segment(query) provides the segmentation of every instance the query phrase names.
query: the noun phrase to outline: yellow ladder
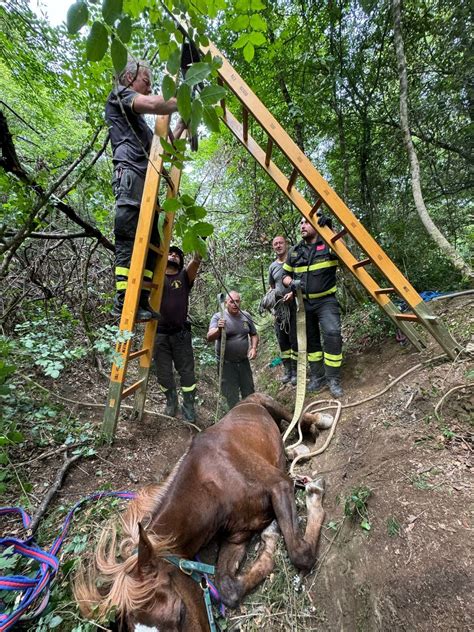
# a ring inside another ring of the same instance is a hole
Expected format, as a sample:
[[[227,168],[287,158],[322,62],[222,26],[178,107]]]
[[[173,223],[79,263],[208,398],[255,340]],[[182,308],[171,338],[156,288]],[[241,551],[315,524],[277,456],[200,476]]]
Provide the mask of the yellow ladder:
[[[234,116],[223,99],[221,103],[223,111],[222,119],[234,135],[299,211],[316,229],[327,244],[385,312],[419,351],[427,345],[414,325],[419,323],[433,336],[452,360],[461,350],[438,317],[433,314],[427,305],[382,249],[300,149],[216,47],[211,42],[207,47],[201,46],[201,52],[220,57],[223,62],[218,72],[220,84],[228,87],[241,103],[241,122]],[[336,233],[328,227],[321,228],[317,224],[316,212],[324,206],[338,219],[343,229]],[[261,148],[249,133],[250,115],[268,136],[266,148]],[[291,166],[291,173],[288,178],[271,159],[273,149],[276,144]],[[346,234],[351,236],[365,254],[360,260],[356,259],[341,238]],[[295,186],[298,178],[302,178],[313,191],[315,203],[308,202]],[[370,265],[377,268],[387,281],[386,287],[381,287],[367,269]],[[390,298],[390,294],[397,294],[410,308],[410,313],[403,313]]]
[[[146,321],[142,348],[132,351],[138,304],[142,287],[151,288],[150,305],[155,311],[159,311],[162,297],[168,255],[174,219],[174,212],[166,212],[163,224],[163,237],[159,245],[150,243],[153,222],[158,221],[159,214],[165,212],[157,207],[161,178],[165,177],[167,185],[167,198],[177,197],[182,171],[173,166],[168,173],[163,166],[163,149],[159,138],[168,139],[169,116],[157,116],[142,198],[141,205],[124,302],[120,323],[118,340],[111,372],[108,396],[102,427],[102,436],[110,442],[114,438],[121,402],[127,397],[135,393],[134,410],[135,417],[140,419],[143,413],[149,374],[153,356],[153,349],[157,326],[157,320]],[[143,274],[149,249],[153,250],[157,256],[152,282],[143,282]],[[125,386],[129,360],[139,359],[138,378],[132,385]]]

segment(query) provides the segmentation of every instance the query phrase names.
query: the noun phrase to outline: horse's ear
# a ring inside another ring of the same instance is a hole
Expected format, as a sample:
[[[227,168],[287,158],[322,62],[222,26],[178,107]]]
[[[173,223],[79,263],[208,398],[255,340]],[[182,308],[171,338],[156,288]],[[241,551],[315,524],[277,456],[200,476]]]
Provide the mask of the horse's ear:
[[[153,546],[150,540],[147,535],[145,530],[141,523],[138,523],[139,534],[138,551],[138,567],[140,571],[151,571],[154,567],[154,555]]]

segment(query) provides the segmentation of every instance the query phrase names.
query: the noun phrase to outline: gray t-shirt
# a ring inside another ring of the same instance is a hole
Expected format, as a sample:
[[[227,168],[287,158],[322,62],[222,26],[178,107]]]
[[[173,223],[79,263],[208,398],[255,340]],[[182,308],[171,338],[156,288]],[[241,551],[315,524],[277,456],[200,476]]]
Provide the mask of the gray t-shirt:
[[[226,361],[233,362],[238,362],[247,358],[249,346],[249,337],[257,334],[255,326],[249,314],[244,311],[240,311],[236,316],[230,315],[226,309],[224,315],[225,320],[226,342],[225,353],[224,357]],[[221,313],[215,313],[212,317],[209,328],[212,329],[218,327],[218,321],[221,317]],[[215,343],[216,356],[219,358],[220,352],[221,340],[217,339]]]
[[[133,109],[133,100],[140,95],[132,89],[121,85],[114,88],[108,97],[105,109],[105,116],[109,129],[113,154],[113,161],[115,168],[120,167],[128,168],[145,177],[148,163],[147,155],[150,151],[153,134],[143,115],[136,113]]]
[[[282,282],[283,277],[288,274],[283,268],[283,262],[278,262],[280,261],[276,260],[271,263],[269,267],[269,271],[268,282],[271,287],[276,289],[278,293],[282,296],[290,292],[289,288],[285,287]]]

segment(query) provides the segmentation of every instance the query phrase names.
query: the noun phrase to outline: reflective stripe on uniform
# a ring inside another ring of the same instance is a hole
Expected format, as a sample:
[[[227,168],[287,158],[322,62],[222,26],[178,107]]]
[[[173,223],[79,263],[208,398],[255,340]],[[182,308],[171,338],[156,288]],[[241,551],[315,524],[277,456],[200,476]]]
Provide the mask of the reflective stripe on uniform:
[[[314,362],[321,361],[323,357],[323,355],[322,351],[319,351],[315,352],[311,352],[307,354],[307,358],[309,362]]]
[[[129,268],[123,267],[116,267],[115,270],[115,275],[118,276],[123,276],[128,277],[129,273]]]
[[[153,272],[149,270],[145,269],[143,273],[143,275],[145,278],[149,278],[152,279],[153,277]]]
[[[195,390],[196,388],[196,384],[193,384],[193,385],[185,387],[186,386],[182,386],[182,389],[183,393],[186,392],[190,392]]]
[[[336,367],[336,368],[341,366],[342,362],[343,355],[341,354],[333,355],[335,354],[330,354],[325,352],[324,355],[324,363],[327,365],[332,367]]]
[[[116,281],[116,289],[119,290],[126,290],[128,285],[128,281]]]
[[[299,266],[291,269],[294,273],[302,273],[314,271],[320,269],[338,266],[339,264],[338,260],[329,260],[319,263],[315,263],[308,266]]]
[[[318,298],[335,293],[337,289],[335,285],[334,287],[326,291],[319,293],[317,293],[303,294],[303,297],[307,299],[311,299]]]
[[[293,272],[294,270],[294,268],[286,263],[284,263],[283,266],[282,266],[285,271],[289,272]]]

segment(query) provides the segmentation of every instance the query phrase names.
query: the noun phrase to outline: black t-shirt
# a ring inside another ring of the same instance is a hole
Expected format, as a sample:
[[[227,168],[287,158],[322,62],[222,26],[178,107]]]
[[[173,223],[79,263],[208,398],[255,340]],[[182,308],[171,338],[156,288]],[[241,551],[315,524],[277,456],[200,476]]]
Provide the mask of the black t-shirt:
[[[165,274],[165,280],[160,310],[161,317],[158,323],[158,333],[173,333],[182,329],[186,322],[188,314],[189,300],[189,295],[193,285],[189,280],[187,272],[184,269],[179,272],[171,275]]]
[[[105,110],[105,117],[109,127],[113,156],[114,167],[130,168],[141,175],[146,176],[147,164],[147,155],[150,151],[153,134],[143,115],[134,112],[132,106],[134,99],[138,96],[137,92],[120,84],[112,90],[107,99]]]

